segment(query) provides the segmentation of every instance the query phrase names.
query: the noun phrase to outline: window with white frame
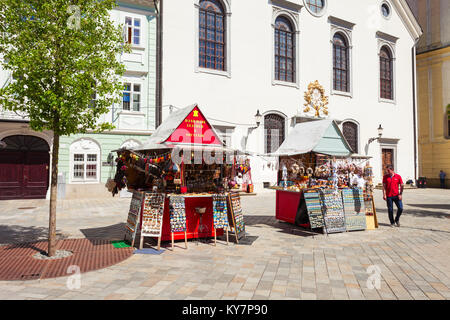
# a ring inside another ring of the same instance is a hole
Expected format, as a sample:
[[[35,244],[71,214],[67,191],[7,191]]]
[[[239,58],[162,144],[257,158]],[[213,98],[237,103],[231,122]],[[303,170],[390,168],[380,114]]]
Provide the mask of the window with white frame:
[[[71,165],[70,180],[72,182],[98,182],[99,180],[100,149],[96,143],[88,139],[82,139],[73,143],[70,148]]]
[[[125,20],[125,42],[132,45],[140,45],[141,35],[141,20],[138,18],[126,17]]]
[[[123,110],[132,111],[140,111],[141,97],[141,84],[125,83],[124,86],[123,98],[123,102],[122,106]]]

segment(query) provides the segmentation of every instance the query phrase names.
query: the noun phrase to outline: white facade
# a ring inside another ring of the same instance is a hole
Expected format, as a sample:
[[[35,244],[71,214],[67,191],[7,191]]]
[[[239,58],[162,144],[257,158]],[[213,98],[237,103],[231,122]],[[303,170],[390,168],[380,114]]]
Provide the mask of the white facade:
[[[358,153],[371,156],[376,183],[381,181],[382,148],[394,149],[394,166],[405,181],[414,178],[414,103],[413,77],[415,58],[413,48],[421,30],[404,0],[325,0],[323,10],[315,14],[308,6],[308,0],[274,0],[270,1],[252,0],[221,0],[225,10],[226,28],[225,71],[219,71],[199,68],[199,5],[202,0],[186,0],[182,1],[164,1],[163,44],[163,105],[183,107],[196,102],[215,125],[222,129],[231,128],[231,142],[233,147],[265,154],[264,119],[256,130],[254,116],[259,109],[263,116],[273,113],[280,115],[285,119],[286,136],[293,124],[296,116],[303,116],[304,93],[311,82],[318,80],[329,97],[329,117],[339,121],[350,121],[358,125]],[[279,14],[289,19],[295,30],[295,64],[296,73],[293,82],[276,81],[274,69],[274,23]],[[333,47],[332,40],[335,32],[342,32],[349,44],[350,86],[348,92],[333,91]],[[389,47],[393,55],[393,100],[385,100],[380,97],[380,48],[385,45]],[[267,168],[267,157],[252,157],[252,178],[257,188],[264,182],[276,182],[276,172]],[[383,139],[368,144],[369,139],[378,135],[377,128],[381,124],[384,129]],[[388,17],[382,16],[381,7],[384,3],[390,10]],[[163,120],[169,113],[169,108],[163,108]]]

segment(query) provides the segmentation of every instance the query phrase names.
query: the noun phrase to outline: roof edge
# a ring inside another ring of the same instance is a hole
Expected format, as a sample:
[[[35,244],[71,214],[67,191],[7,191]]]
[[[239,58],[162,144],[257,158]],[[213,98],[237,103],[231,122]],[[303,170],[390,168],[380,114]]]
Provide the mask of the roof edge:
[[[423,33],[423,31],[407,2],[404,0],[392,0],[392,2],[402,20],[414,41],[417,42],[420,37]]]

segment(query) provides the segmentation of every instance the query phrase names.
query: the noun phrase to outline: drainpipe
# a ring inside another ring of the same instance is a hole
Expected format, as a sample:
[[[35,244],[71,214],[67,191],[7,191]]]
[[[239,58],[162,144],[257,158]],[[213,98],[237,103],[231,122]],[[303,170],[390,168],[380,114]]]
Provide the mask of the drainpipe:
[[[155,130],[161,124],[162,120],[162,52],[163,54],[162,45],[163,21],[163,0],[159,0],[159,9],[156,3],[158,0],[153,0],[154,2],[155,8],[157,12],[157,28],[156,51],[156,97],[155,120]]]
[[[417,99],[416,94],[416,50],[417,40],[415,44],[412,48],[412,69],[413,91],[413,115],[414,137],[414,178],[416,183],[418,176],[418,149],[417,142],[418,144],[417,137],[417,112],[416,107],[417,109],[416,102]]]

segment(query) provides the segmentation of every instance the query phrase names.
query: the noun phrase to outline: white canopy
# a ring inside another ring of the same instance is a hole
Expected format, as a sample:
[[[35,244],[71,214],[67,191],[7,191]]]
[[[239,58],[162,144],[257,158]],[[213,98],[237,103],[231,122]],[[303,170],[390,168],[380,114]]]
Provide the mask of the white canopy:
[[[269,155],[272,156],[290,156],[312,152],[328,155],[344,157],[349,156],[353,153],[350,146],[344,137],[337,124],[334,120],[321,120],[305,122],[297,124],[276,152]]]

